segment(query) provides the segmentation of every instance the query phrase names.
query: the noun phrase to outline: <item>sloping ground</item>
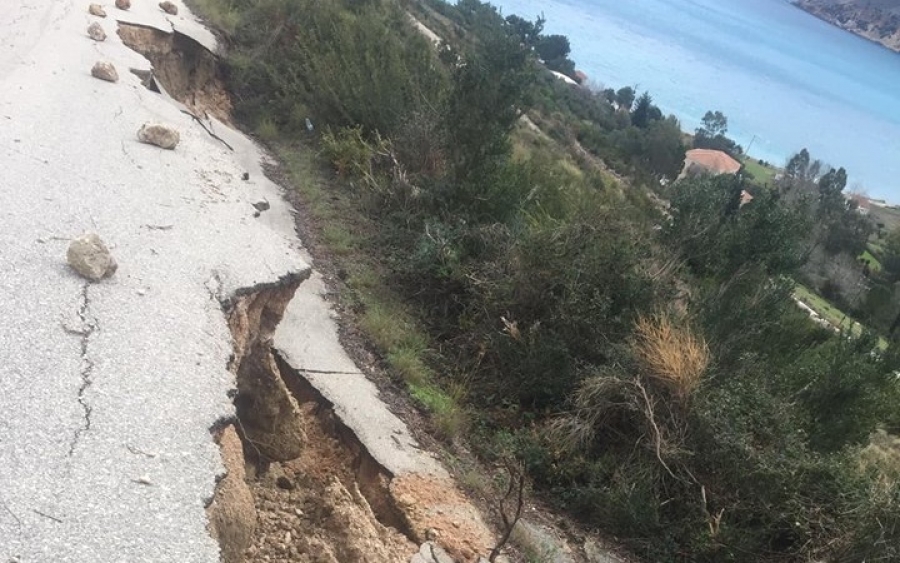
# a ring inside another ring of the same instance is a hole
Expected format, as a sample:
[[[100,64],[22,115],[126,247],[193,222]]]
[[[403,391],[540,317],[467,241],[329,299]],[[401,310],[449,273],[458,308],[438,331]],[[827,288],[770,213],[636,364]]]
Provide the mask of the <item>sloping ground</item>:
[[[894,51],[900,52],[900,6],[891,0],[794,0],[794,4],[806,11],[834,25],[877,43]]]
[[[182,6],[180,16],[165,16],[153,2],[135,2],[128,12],[106,5],[107,19],[88,15],[86,4],[26,0],[0,14],[0,34],[11,48],[0,53],[0,145],[5,165],[0,171],[4,229],[0,230],[0,302],[6,311],[0,342],[0,561],[39,561],[438,561],[443,551],[426,540],[436,537],[457,560],[474,561],[494,543],[479,515],[432,457],[420,450],[403,423],[379,403],[376,390],[341,350],[318,274],[310,275],[288,206],[260,170],[261,155],[250,141],[206,114],[223,116],[228,106],[206,51],[216,46]],[[109,243],[120,267],[114,276],[97,284],[84,281],[65,265],[67,241],[84,231],[96,231]],[[179,131],[180,141],[173,151],[137,142],[136,131],[146,122],[160,122]],[[114,64],[120,79],[112,83],[94,79],[89,71],[98,60]],[[84,31],[93,22],[105,28],[106,42],[93,42]],[[146,53],[157,67],[124,44]],[[159,93],[146,87],[151,76]]]

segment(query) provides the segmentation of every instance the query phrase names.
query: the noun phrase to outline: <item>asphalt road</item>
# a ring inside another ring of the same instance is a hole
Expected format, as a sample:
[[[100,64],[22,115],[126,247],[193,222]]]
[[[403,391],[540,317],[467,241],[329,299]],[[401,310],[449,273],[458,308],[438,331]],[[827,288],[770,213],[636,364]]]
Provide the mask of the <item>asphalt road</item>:
[[[86,2],[66,0],[5,1],[0,13],[0,312],[0,562],[218,561],[218,547],[207,533],[204,507],[223,468],[209,429],[218,420],[233,413],[227,393],[235,383],[226,368],[232,344],[218,298],[307,268],[292,230],[277,229],[267,217],[254,218],[252,202],[280,197],[276,188],[267,182],[242,181],[242,175],[259,157],[246,142],[236,155],[210,136],[168,99],[144,89],[128,68],[149,69],[149,62],[123,46],[115,32],[115,17],[122,14],[108,1],[105,20],[88,15]],[[67,241],[85,231],[96,231],[111,247],[120,267],[113,278],[89,285],[65,265]],[[137,128],[149,121],[171,124],[181,132],[181,142],[173,152],[136,142]],[[126,19],[165,29],[166,20],[154,3],[137,1]],[[113,84],[90,77],[90,68],[100,59],[115,64],[121,80]],[[84,32],[91,21],[99,21],[110,38],[95,44]],[[189,31],[199,27],[180,17],[178,26]]]
[[[136,0],[127,14],[105,1],[106,19],[89,16],[85,0],[9,0],[0,11],[0,312],[0,562],[218,562],[218,547],[208,534],[204,508],[223,469],[209,427],[234,413],[228,394],[235,384],[226,366],[233,347],[219,301],[240,289],[268,283],[308,267],[289,207],[260,171],[261,154],[247,138],[217,123],[209,124],[235,151],[209,135],[171,99],[144,89],[128,68],[150,70],[149,62],[123,45],[116,34],[116,19],[169,31],[173,27],[214,49],[214,38],[181,7],[178,18],[164,15],[154,1]],[[402,422],[385,408],[371,385],[342,350],[320,278],[315,274],[300,288],[276,336],[276,345],[294,367],[342,373],[309,376],[378,461],[393,473],[421,472],[446,475],[432,457],[419,449]],[[96,231],[111,248],[120,268],[112,278],[91,285],[71,271],[64,261],[69,240],[85,231]],[[174,152],[139,143],[135,132],[147,121],[176,126],[182,138]],[[120,81],[111,84],[90,77],[90,68],[100,59],[115,64]],[[103,26],[109,39],[95,44],[84,32],[94,20]],[[272,208],[255,218],[252,203],[266,199]]]

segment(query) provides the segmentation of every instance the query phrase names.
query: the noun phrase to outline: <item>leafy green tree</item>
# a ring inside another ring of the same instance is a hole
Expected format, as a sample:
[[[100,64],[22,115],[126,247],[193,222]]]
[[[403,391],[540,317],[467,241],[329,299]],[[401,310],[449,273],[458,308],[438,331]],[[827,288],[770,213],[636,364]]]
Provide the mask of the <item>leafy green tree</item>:
[[[721,111],[717,110],[714,112],[708,110],[702,119],[702,127],[697,132],[698,135],[702,135],[708,138],[714,138],[718,136],[723,136],[727,133],[728,127],[728,121],[726,116]]]
[[[535,45],[535,50],[540,58],[544,61],[545,66],[550,69],[565,74],[570,77],[574,76],[575,66],[574,62],[569,59],[570,48],[569,39],[563,35],[541,35]]]
[[[783,202],[777,193],[769,191],[759,192],[751,203],[741,206],[741,196],[744,186],[740,180],[731,176],[702,176],[678,183],[672,201],[672,223],[666,230],[666,239],[677,248],[696,274],[721,280],[728,279],[747,264],[760,264],[770,276],[787,274],[803,263],[806,255],[805,238],[811,222],[803,207]]]
[[[695,130],[694,143],[694,148],[703,148],[723,151],[735,156],[742,154],[743,150],[736,142],[726,136],[728,128],[728,121],[726,116],[722,112],[718,111],[707,111],[702,120],[702,126]]]
[[[881,261],[886,273],[893,282],[900,281],[900,227],[891,231],[884,240],[883,249],[883,253]]]
[[[643,147],[647,167],[655,176],[662,178],[675,179],[683,168],[686,148],[683,141],[683,137],[679,122],[673,115],[666,119],[652,119],[645,133]]]
[[[617,106],[620,108],[630,111],[631,108],[635,100],[635,92],[633,88],[625,86],[616,91],[615,101]]]
[[[532,47],[539,43],[546,19],[541,15],[533,22],[514,14],[507,17],[505,21],[510,28],[512,33],[527,47]]]
[[[567,58],[571,50],[569,40],[566,36],[555,34],[553,35],[541,35],[534,46],[539,57],[545,61]]]
[[[494,175],[508,154],[510,148],[508,135],[522,113],[527,108],[529,91],[535,80],[536,71],[531,54],[515,37],[497,28],[493,30],[485,30],[474,47],[462,54],[463,64],[456,65],[452,72],[450,93],[446,96],[443,114],[443,128],[446,133],[447,151],[452,171],[449,188],[470,203],[484,200],[482,189],[495,179]]]

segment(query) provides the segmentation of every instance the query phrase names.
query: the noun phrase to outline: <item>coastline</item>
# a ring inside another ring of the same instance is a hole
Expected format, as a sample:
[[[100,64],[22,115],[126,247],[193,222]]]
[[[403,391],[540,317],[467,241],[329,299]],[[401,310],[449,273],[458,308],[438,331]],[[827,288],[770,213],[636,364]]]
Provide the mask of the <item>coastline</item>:
[[[805,13],[810,15],[832,26],[842,30],[894,53],[900,54],[900,45],[892,46],[884,42],[866,35],[856,28],[845,27],[835,20],[827,17],[820,13],[807,8],[797,0],[790,0],[789,3],[794,7]]]

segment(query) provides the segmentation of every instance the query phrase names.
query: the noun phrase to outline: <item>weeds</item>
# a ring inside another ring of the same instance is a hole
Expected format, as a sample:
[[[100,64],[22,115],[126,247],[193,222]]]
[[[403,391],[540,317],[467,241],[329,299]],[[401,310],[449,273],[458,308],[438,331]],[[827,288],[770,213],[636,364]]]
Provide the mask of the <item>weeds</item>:
[[[702,377],[710,361],[710,351],[704,340],[698,337],[687,327],[675,325],[670,316],[661,314],[660,315],[639,317],[635,324],[635,337],[633,347],[636,356],[646,369],[649,376],[669,389],[678,401],[685,403],[701,384]]]

